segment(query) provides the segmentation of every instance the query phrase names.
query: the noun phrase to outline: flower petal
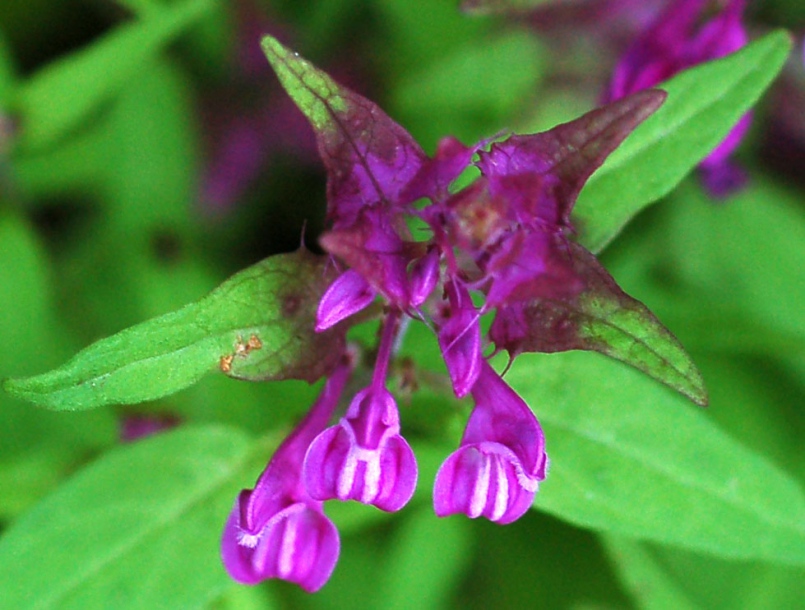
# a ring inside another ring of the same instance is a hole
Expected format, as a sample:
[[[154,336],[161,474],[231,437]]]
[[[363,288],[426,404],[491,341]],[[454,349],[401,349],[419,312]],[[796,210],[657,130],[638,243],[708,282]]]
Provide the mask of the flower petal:
[[[224,565],[231,577],[242,584],[256,584],[266,579],[277,578],[296,583],[309,592],[315,592],[327,582],[336,564],[340,550],[340,540],[335,526],[323,513],[301,503],[296,503],[275,514],[257,535],[240,530],[239,518],[240,510],[236,505],[227,522],[222,539],[222,557]]]

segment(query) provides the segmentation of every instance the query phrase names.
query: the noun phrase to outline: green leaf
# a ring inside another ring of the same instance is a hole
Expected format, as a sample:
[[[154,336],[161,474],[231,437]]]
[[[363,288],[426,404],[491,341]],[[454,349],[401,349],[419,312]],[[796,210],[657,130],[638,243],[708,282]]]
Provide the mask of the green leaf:
[[[164,4],[159,0],[115,0],[116,3],[122,7],[126,8],[133,13],[141,17],[155,13],[164,8]]]
[[[719,351],[724,353],[763,354],[775,357],[805,352],[805,318],[802,314],[802,304],[805,299],[805,283],[800,281],[801,269],[805,268],[805,220],[799,192],[768,180],[759,174],[752,174],[747,187],[730,198],[728,205],[714,205],[695,180],[684,181],[640,226],[628,231],[613,249],[607,251],[606,265],[631,293],[638,294],[690,349],[697,351]]]
[[[119,27],[83,49],[48,65],[19,87],[13,104],[22,115],[23,125],[20,135],[20,146],[28,150],[46,147],[75,128],[103,103],[113,97],[119,89],[125,85],[136,71],[144,68],[147,60],[211,8],[211,0],[188,0],[172,8],[154,12],[150,17]]]
[[[253,471],[255,446],[241,433],[222,427],[192,428],[188,427],[115,449],[78,474],[13,525],[0,540],[0,588],[5,608],[162,608],[200,607],[225,591],[232,584],[220,563],[218,546],[223,525],[237,492]]]
[[[343,351],[343,328],[316,334],[314,330],[315,311],[319,300],[330,279],[322,258],[301,250],[295,253],[273,256],[235,275],[206,297],[181,309],[130,328],[89,346],[60,368],[38,376],[5,381],[4,388],[13,395],[53,409],[66,410],[86,409],[112,403],[132,403],[159,398],[189,386],[207,372],[217,368],[233,377],[254,380],[298,378],[313,382],[325,373]]]
[[[117,423],[112,414],[101,410],[70,418],[51,412],[31,408],[6,394],[0,394],[0,428],[3,432],[0,449],[0,520],[14,517],[59,483],[59,478],[70,472],[90,454],[114,442],[117,435]],[[49,273],[47,256],[31,227],[22,218],[0,202],[0,295],[13,295],[13,306],[0,307],[0,336],[6,349],[0,350],[0,375],[26,375],[44,364],[53,364],[65,354],[68,342],[55,320],[48,283]],[[42,355],[42,347],[46,345],[50,353]]]
[[[196,127],[193,123],[194,105],[187,89],[185,75],[173,64],[160,57],[146,63],[145,68],[120,89],[117,101],[110,114],[109,142],[105,166],[110,218],[121,233],[138,233],[143,229],[176,230],[181,228],[197,210],[196,204],[200,146],[195,137]]]
[[[792,47],[791,36],[783,30],[767,35],[737,52],[722,59],[683,72],[658,87],[667,91],[668,97],[664,105],[638,128],[607,160],[591,178],[581,193],[574,210],[574,221],[580,233],[580,241],[593,252],[598,252],[606,246],[629,220],[641,210],[672,190],[725,136],[742,115],[750,109],[780,71]]]
[[[684,592],[687,598],[696,602],[696,607],[711,610],[755,610],[759,608],[797,608],[801,606],[802,594],[801,583],[805,582],[805,568],[750,561],[741,562],[718,560],[709,555],[702,555],[642,542],[639,553],[646,559],[662,569],[664,574],[676,583],[677,590]],[[630,546],[638,547],[638,543],[629,542]],[[678,607],[666,605],[662,608]]]
[[[703,412],[690,407],[678,397],[624,366],[579,351],[547,356],[521,356],[505,378],[534,409],[544,427],[551,464],[549,475],[539,492],[535,506],[583,527],[671,545],[734,559],[755,559],[805,566],[805,496],[796,483],[769,462],[724,434]]]
[[[324,72],[285,47],[271,36],[265,36],[261,43],[264,53],[284,88],[307,118],[317,133],[338,129],[338,125],[334,117],[346,113],[349,106],[348,93]]]

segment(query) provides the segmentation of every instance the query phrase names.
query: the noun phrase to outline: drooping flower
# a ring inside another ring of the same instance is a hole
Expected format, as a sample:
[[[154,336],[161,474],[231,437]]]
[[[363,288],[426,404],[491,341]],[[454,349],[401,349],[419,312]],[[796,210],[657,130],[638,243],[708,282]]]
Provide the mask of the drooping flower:
[[[439,344],[452,382],[455,393],[458,397],[463,397],[471,390],[477,381],[483,359],[481,349],[481,340],[480,317],[465,286],[454,280],[447,283],[445,289],[447,300],[437,319]]]
[[[328,379],[320,396],[304,419],[277,450],[252,490],[245,490],[241,492],[224,528],[221,550],[223,563],[232,578],[244,584],[256,584],[266,579],[277,578],[296,583],[310,593],[320,589],[330,577],[339,556],[340,542],[336,528],[323,512],[322,502],[310,496],[302,480],[302,462],[310,442],[327,424],[338,403],[352,367],[346,356]]]
[[[525,403],[497,374],[487,362],[483,360],[479,377],[471,392],[476,404],[468,421],[459,449],[450,455],[440,468],[435,479],[433,500],[436,514],[441,517],[461,512],[472,518],[481,516],[501,524],[509,523],[522,516],[532,503],[539,484],[545,477],[547,465],[544,436],[536,417]]]
[[[542,134],[511,136],[488,147],[488,140],[469,147],[450,137],[441,142],[433,158],[428,158],[410,135],[370,101],[346,89],[268,36],[262,46],[283,85],[311,123],[328,173],[328,229],[319,241],[340,273],[317,303],[315,326],[320,331],[345,322],[377,300],[383,303],[380,338],[370,384],[355,395],[339,423],[327,425],[343,386],[343,369],[336,369],[307,419],[277,452],[253,491],[243,492],[224,533],[223,558],[232,576],[245,583],[278,576],[314,590],[327,580],[338,554],[338,534],[321,509],[323,500],[355,500],[388,511],[400,510],[412,497],[417,481],[417,466],[411,447],[401,434],[399,410],[385,383],[405,318],[424,321],[434,331],[456,396],[472,395],[475,403],[459,448],[441,466],[434,485],[434,506],[440,516],[461,512],[505,524],[516,520],[530,507],[547,465],[544,436],[535,415],[485,360],[480,318],[486,312],[496,313],[490,334],[497,351],[506,349],[513,358],[523,351],[598,350],[641,368],[644,363],[631,355],[629,337],[614,336],[608,310],[625,309],[632,320],[659,325],[645,308],[624,294],[586,248],[575,242],[571,211],[584,183],[626,136],[664,101],[665,93],[652,90],[635,93]],[[463,190],[452,189],[455,179],[472,164],[482,175]],[[415,216],[429,228],[415,240],[405,222]]]
[[[389,315],[385,321],[375,372],[370,386],[357,393],[344,416],[338,424],[323,431],[312,441],[304,458],[304,479],[309,495],[318,500],[334,499],[353,500],[372,505],[386,511],[397,511],[409,501],[416,487],[417,467],[413,452],[407,442],[400,434],[399,415],[395,400],[385,387],[386,372],[396,330],[397,316]]]
[[[604,101],[616,100],[637,91],[651,87],[690,67],[725,56],[745,46],[748,39],[743,23],[746,0],[728,0],[724,9],[708,21],[700,23],[710,0],[682,0],[672,3],[630,46],[615,69]],[[701,162],[699,169],[705,185],[714,196],[724,197],[743,186],[746,179],[743,171],[729,159],[747,132],[751,122],[751,113],[747,113],[740,119],[721,143]]]

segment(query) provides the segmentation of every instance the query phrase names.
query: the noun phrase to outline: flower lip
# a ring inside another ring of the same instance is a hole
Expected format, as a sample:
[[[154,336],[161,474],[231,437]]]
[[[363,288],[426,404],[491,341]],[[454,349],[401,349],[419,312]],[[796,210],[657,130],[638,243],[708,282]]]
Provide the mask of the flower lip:
[[[507,524],[520,518],[531,505],[542,477],[526,473],[521,462],[510,449],[499,443],[487,442],[463,446],[449,457],[439,469],[434,486],[434,511],[441,517],[462,512],[471,518],[482,516],[498,524]]]
[[[314,592],[320,589],[330,577],[336,564],[340,550],[340,542],[336,528],[320,509],[308,503],[296,502],[277,512],[257,532],[241,529],[239,521],[240,508],[235,506],[225,527],[222,543],[222,559],[230,575],[241,584],[256,584],[270,578],[277,578],[296,583],[308,592]]]
[[[544,436],[538,422],[526,404],[495,372],[487,362],[483,361],[480,374],[472,390],[476,403],[467,425],[460,447],[447,458],[438,471],[434,485],[434,510],[439,517],[462,512],[471,518],[482,516],[501,524],[510,523],[523,515],[531,505],[539,484],[546,477],[547,457],[544,450]]]
[[[323,512],[322,503],[310,497],[302,481],[301,471],[304,454],[313,437],[326,426],[337,405],[352,369],[352,356],[346,354],[325,384],[320,396],[304,419],[278,448],[252,490],[242,490],[224,528],[221,543],[221,555],[224,566],[232,578],[244,584],[256,584],[269,578],[278,578],[292,582],[311,592],[320,589],[330,577],[339,556],[340,542],[336,528]]]
[[[410,500],[416,486],[417,469],[413,451],[399,432],[399,417],[393,397],[384,388],[379,389],[369,386],[356,395],[346,415],[338,425],[329,428],[317,436],[309,447],[304,460],[304,479],[309,495],[319,500],[333,499],[354,500],[392,512],[400,509]]]

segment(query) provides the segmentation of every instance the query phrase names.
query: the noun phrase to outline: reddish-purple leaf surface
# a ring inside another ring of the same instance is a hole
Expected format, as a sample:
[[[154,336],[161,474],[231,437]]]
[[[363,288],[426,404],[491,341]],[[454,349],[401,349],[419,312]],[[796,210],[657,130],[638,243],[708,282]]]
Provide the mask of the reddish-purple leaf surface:
[[[630,365],[685,395],[698,404],[707,404],[707,395],[702,377],[679,342],[644,305],[621,290],[610,275],[585,248],[569,241],[566,252],[569,263],[585,284],[585,289],[576,295],[564,298],[543,298],[515,304],[499,310],[490,330],[490,336],[499,349],[505,349],[513,355],[525,352],[558,352],[570,350],[588,350],[597,351]]]
[[[400,200],[401,192],[420,170],[427,157],[415,140],[401,127],[372,102],[333,81],[328,75],[283,46],[274,38],[268,36],[262,39],[263,50],[285,89],[309,120],[316,134],[320,153],[328,172],[328,216],[335,227],[353,224],[362,208],[378,204],[394,207]]]

